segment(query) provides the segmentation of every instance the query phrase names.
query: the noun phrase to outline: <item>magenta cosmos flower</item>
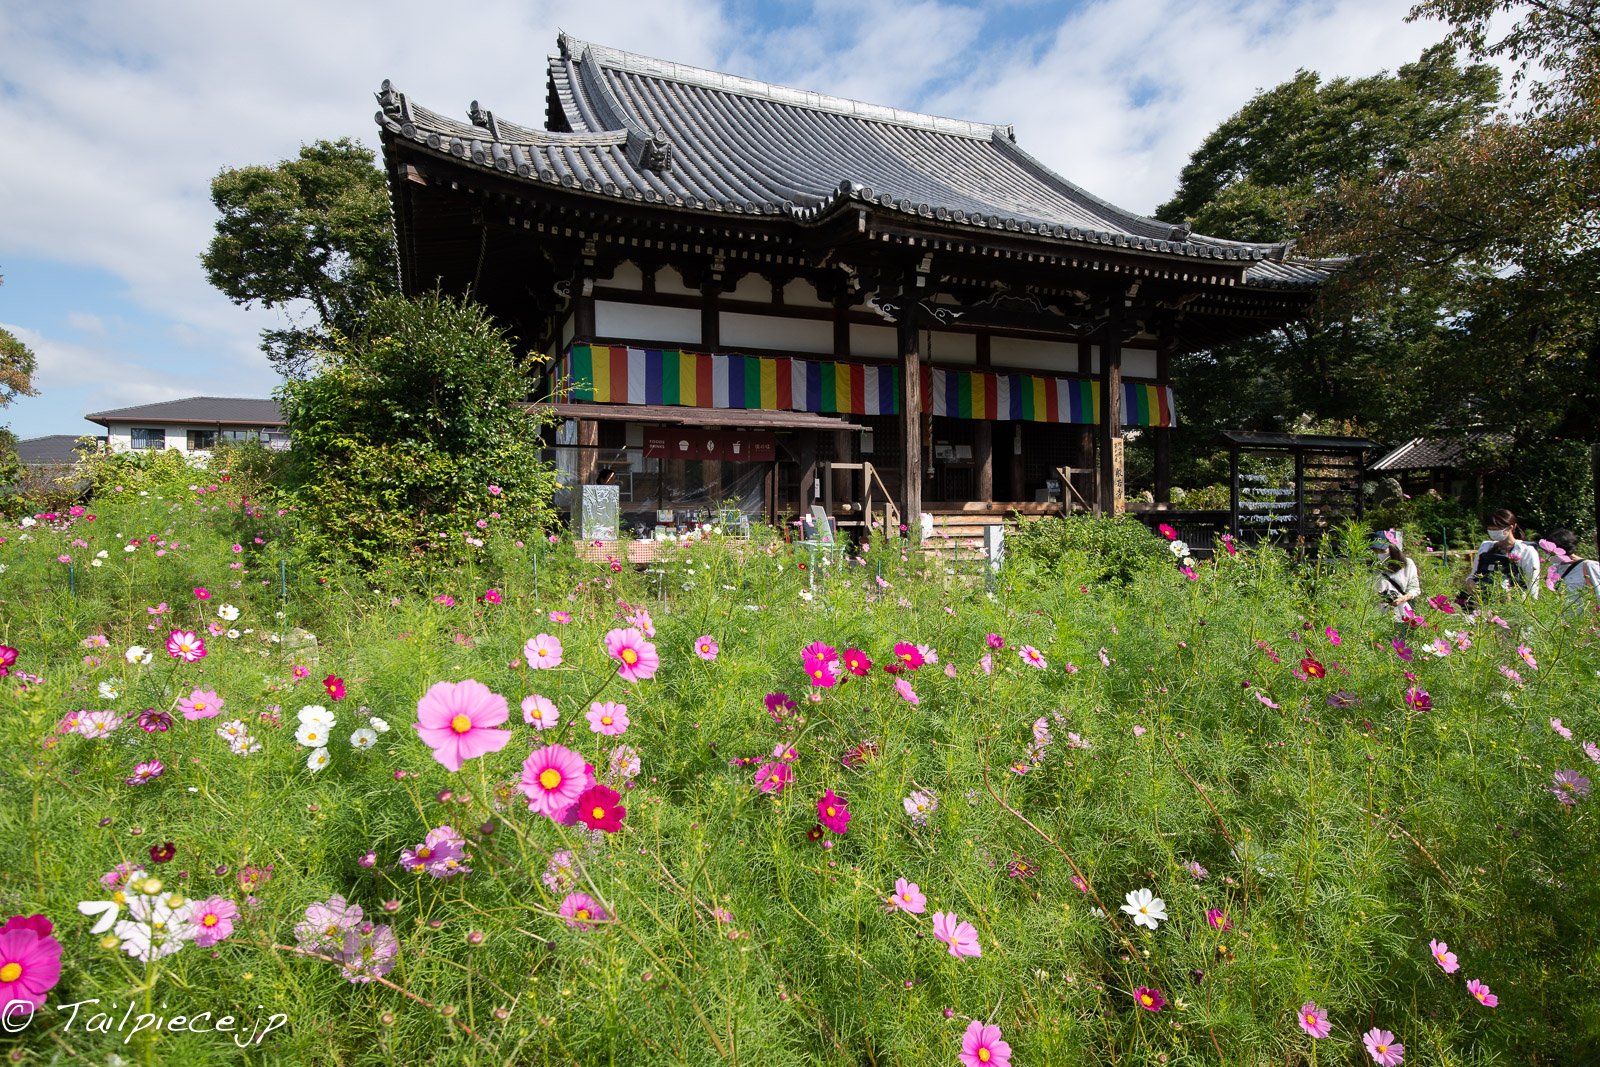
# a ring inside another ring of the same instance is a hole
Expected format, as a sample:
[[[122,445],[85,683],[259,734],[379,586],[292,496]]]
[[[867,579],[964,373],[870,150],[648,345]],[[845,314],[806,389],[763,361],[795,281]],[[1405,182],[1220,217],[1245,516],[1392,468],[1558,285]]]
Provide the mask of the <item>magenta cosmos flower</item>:
[[[803,662],[803,668],[811,685],[821,688],[829,688],[836,684],[838,677],[836,666],[837,661],[807,655]]]
[[[435,757],[448,771],[460,771],[463,761],[502,750],[512,737],[508,729],[494,729],[509,718],[506,699],[472,678],[458,682],[440,682],[433,685],[417,703],[418,721],[412,725],[423,741],[433,748]]]
[[[522,700],[521,705],[525,722],[540,731],[554,727],[559,722],[559,712],[556,705],[550,699],[538,694],[532,694]]]
[[[959,1057],[964,1067],[1009,1067],[1011,1051],[1009,1044],[1003,1040],[1001,1028],[997,1025],[986,1025],[977,1020],[972,1020],[963,1036],[962,1047]]]
[[[178,702],[178,707],[183,713],[185,719],[191,721],[218,716],[223,706],[223,701],[213,690],[204,690],[195,688],[188,697],[181,697]]]
[[[1002,637],[995,633],[990,633],[986,635],[986,643],[989,648],[993,650],[1000,650],[1004,647],[1005,643]]]
[[[720,650],[718,642],[710,635],[703,635],[694,642],[694,649],[697,656],[704,661],[710,662],[716,660]]]
[[[896,658],[903,666],[912,669],[919,669],[925,662],[925,657],[916,645],[904,642],[895,644],[893,651]]]
[[[630,724],[626,705],[608,701],[603,703],[594,701],[586,715],[592,732],[607,736],[615,736],[624,733]]]
[[[1457,955],[1449,950],[1449,944],[1435,940],[1430,940],[1430,952],[1436,962],[1445,973],[1453,973],[1459,969]]]
[[[1030,645],[1024,645],[1018,651],[1018,657],[1031,666],[1042,669],[1048,666],[1041,652],[1036,648]]]
[[[53,938],[53,926],[47,916],[36,914],[26,917],[13,915],[0,930],[0,1009],[13,1016],[27,1015],[43,1006],[47,994],[60,979],[62,946]],[[32,1007],[23,1011],[24,1002]]]
[[[1331,1031],[1331,1024],[1326,1013],[1313,1002],[1307,1002],[1300,1007],[1297,1016],[1297,1020],[1302,1029],[1314,1039],[1320,1039],[1328,1037]]]
[[[125,779],[126,784],[137,786],[147,783],[163,775],[165,768],[163,762],[157,758],[137,764],[132,775]]]
[[[553,636],[542,633],[527,641],[524,647],[524,655],[530,667],[536,669],[552,668],[561,665],[563,653],[561,641]]]
[[[896,880],[894,893],[888,898],[888,903],[891,908],[900,910],[913,914],[920,914],[925,911],[926,897],[920,890],[918,884],[909,882],[902,877]]]
[[[535,750],[524,760],[522,777],[516,789],[528,797],[530,811],[558,819],[574,804],[592,780],[583,756],[560,745],[550,745]]]
[[[851,815],[847,808],[847,803],[829,788],[817,803],[819,821],[835,833],[844,834],[847,830]]]
[[[1152,1012],[1160,1012],[1167,1003],[1163,994],[1159,989],[1141,986],[1134,990],[1136,1002],[1140,1008]]]
[[[594,784],[585,790],[576,801],[577,819],[590,829],[612,834],[619,831],[626,816],[626,808],[619,803],[621,798],[618,792],[603,784]]]
[[[1374,1061],[1382,1067],[1394,1067],[1404,1062],[1404,1045],[1397,1042],[1391,1032],[1374,1027],[1363,1035],[1363,1040],[1369,1053]]]
[[[637,628],[629,627],[609,630],[603,640],[607,654],[619,662],[618,675],[625,681],[632,682],[646,680],[654,676],[659,666],[659,658],[654,645],[645,639],[645,635]]]
[[[583,931],[591,930],[593,923],[608,921],[610,917],[609,913],[588,895],[581,892],[572,892],[565,897],[559,909],[559,914],[567,919],[567,926]]]
[[[754,782],[760,791],[777,794],[781,793],[793,776],[792,770],[788,764],[780,761],[771,761],[760,765]]]
[[[958,958],[965,956],[978,957],[982,955],[981,948],[976,930],[971,923],[959,920],[956,914],[937,911],[932,916],[934,932],[937,939],[947,945],[949,954]]]
[[[866,676],[871,670],[873,664],[870,658],[862,651],[853,647],[847,647],[843,654],[842,662],[845,668],[852,674],[858,676]]]
[[[187,662],[192,662],[206,655],[204,640],[195,633],[190,631],[173,630],[170,634],[166,644],[167,651],[174,657],[182,659]]]
[[[198,947],[209,948],[230,936],[233,931],[233,922],[239,914],[237,905],[226,897],[214,896],[202,901],[196,906],[190,921],[199,930],[194,942]]]
[[[1467,981],[1467,989],[1482,1005],[1492,1008],[1498,1006],[1498,997],[1492,993],[1488,985],[1475,979]]]

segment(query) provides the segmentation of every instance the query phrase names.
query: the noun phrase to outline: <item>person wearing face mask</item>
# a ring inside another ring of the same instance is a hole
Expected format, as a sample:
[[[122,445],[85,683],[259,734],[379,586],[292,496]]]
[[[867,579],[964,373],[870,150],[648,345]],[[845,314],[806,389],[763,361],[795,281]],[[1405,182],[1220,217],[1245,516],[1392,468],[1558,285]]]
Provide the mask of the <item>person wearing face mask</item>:
[[[1487,524],[1487,539],[1481,544],[1475,557],[1472,578],[1478,587],[1491,586],[1498,588],[1522,589],[1537,599],[1539,592],[1540,557],[1537,550],[1521,538],[1522,532],[1513,513],[1505,508],[1492,513]]]
[[[1581,605],[1593,599],[1600,599],[1600,563],[1579,555],[1580,541],[1576,534],[1567,529],[1556,529],[1549,534],[1547,540],[1560,554],[1547,565],[1556,577],[1549,578],[1550,588],[1559,588],[1568,599]]]
[[[1379,597],[1393,606],[1393,619],[1402,623],[1409,612],[1416,611],[1410,605],[1421,597],[1419,575],[1416,563],[1405,554],[1400,532],[1390,531],[1380,537],[1374,538],[1372,546],[1378,570],[1376,586]]]

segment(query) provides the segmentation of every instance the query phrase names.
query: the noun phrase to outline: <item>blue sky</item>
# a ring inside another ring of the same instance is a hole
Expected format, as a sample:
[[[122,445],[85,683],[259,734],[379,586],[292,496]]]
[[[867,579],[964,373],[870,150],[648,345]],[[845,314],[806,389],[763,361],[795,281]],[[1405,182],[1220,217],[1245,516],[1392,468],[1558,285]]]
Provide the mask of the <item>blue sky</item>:
[[[209,180],[221,167],[279,160],[317,138],[353,135],[375,144],[373,93],[385,76],[426,106],[463,112],[473,98],[522,125],[539,125],[544,111],[543,60],[559,29],[620,48],[824,92],[958,117],[1015,124],[1020,144],[1075,182],[1130,209],[1148,212],[1169,195],[1192,148],[1257,90],[1279,83],[1302,67],[1334,77],[1394,69],[1443,35],[1439,25],[1403,22],[1410,0],[1117,0],[961,2],[954,0],[829,0],[724,4],[690,0],[494,0],[441,10],[436,3],[288,0],[249,5],[187,0],[54,0],[46,4],[0,3],[0,192],[0,320],[39,355],[38,395],[0,413],[19,436],[94,432],[83,413],[189,395],[266,396],[277,382],[256,345],[260,329],[283,321],[278,313],[238,308],[207,286],[197,259],[210,234]]]

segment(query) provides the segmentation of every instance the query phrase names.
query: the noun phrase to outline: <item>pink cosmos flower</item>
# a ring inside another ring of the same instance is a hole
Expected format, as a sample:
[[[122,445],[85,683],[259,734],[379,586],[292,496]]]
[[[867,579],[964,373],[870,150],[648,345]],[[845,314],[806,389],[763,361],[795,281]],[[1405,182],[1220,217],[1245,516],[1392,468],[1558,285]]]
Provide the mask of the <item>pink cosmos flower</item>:
[[[1394,1036],[1391,1032],[1374,1027],[1363,1035],[1363,1040],[1372,1059],[1381,1067],[1395,1067],[1404,1062],[1404,1046],[1396,1041]]]
[[[1232,929],[1232,924],[1222,909],[1216,908],[1209,908],[1206,914],[1208,925],[1217,930],[1227,931]]]
[[[1342,644],[1342,639],[1336,628],[1328,625],[1324,632],[1327,639],[1332,646],[1337,647]]]
[[[1320,1039],[1328,1037],[1331,1031],[1331,1024],[1326,1013],[1313,1002],[1307,1002],[1300,1007],[1297,1017],[1297,1021],[1303,1030],[1314,1039]]]
[[[1569,741],[1573,739],[1573,734],[1571,730],[1563,725],[1561,718],[1553,718],[1549,720],[1551,729],[1564,739]]]
[[[1135,737],[1141,736],[1148,731],[1141,725],[1136,725],[1131,729]]]
[[[830,788],[817,803],[818,818],[826,827],[836,833],[846,834],[851,815],[847,808],[847,802],[837,796]]]
[[[1190,873],[1192,877],[1199,881],[1205,880],[1209,875],[1209,871],[1196,861],[1189,861],[1182,865],[1183,869]]]
[[[1397,655],[1402,661],[1409,662],[1413,661],[1413,653],[1406,645],[1404,641],[1398,638],[1391,639],[1391,645]]]
[[[165,766],[158,758],[138,763],[135,768],[133,774],[125,779],[126,783],[134,786],[145,784],[161,776],[164,772]]]
[[[1581,775],[1574,769],[1558,770],[1554,775],[1551,790],[1563,806],[1571,807],[1576,805],[1579,800],[1590,794],[1592,787],[1590,779]]]
[[[566,918],[568,926],[581,931],[588,931],[593,928],[592,924],[609,920],[610,914],[588,895],[582,892],[572,892],[565,897],[559,909],[559,914]]]
[[[523,773],[516,790],[528,797],[530,811],[559,820],[594,780],[582,755],[560,745],[550,745],[534,750],[523,763]]]
[[[696,655],[704,661],[710,662],[717,659],[720,649],[718,642],[710,635],[703,635],[696,639],[694,647]]]
[[[1432,709],[1431,695],[1427,691],[1413,685],[1405,694],[1405,703],[1418,711],[1427,711]]]
[[[502,750],[512,737],[509,729],[495,729],[509,718],[506,699],[472,678],[459,682],[437,682],[419,700],[417,707],[418,721],[413,726],[420,738],[434,750],[434,757],[449,771],[458,773],[464,761]]]
[[[1459,969],[1456,954],[1450,951],[1447,943],[1430,940],[1430,952],[1438,964],[1445,973],[1453,973]]]
[[[920,914],[925,911],[926,897],[920,890],[918,885],[902,878],[896,880],[894,893],[888,898],[888,906],[892,909],[897,909],[913,914]]]
[[[559,722],[559,713],[556,705],[550,699],[538,694],[533,694],[523,699],[521,703],[525,722],[540,731],[554,727]]]
[[[1074,873],[1071,877],[1071,881],[1075,888],[1084,893],[1088,893],[1089,889],[1089,885],[1082,877]]]
[[[772,761],[761,764],[757,772],[755,783],[759,791],[777,794],[782,792],[792,777],[792,770],[786,762]]]
[[[491,484],[487,487],[490,494],[497,496],[503,492],[502,487],[496,484]]]
[[[957,678],[957,671],[953,663],[946,663],[944,670],[945,675],[950,678]]]
[[[1002,637],[995,633],[990,633],[986,635],[985,641],[988,647],[993,650],[1000,650],[1004,648],[1005,643]]]
[[[850,673],[859,677],[867,675],[871,671],[872,661],[865,653],[855,647],[847,647],[844,652],[842,661],[844,666]]]
[[[0,644],[0,668],[8,668],[15,664],[20,650],[10,646]]]
[[[1585,741],[1582,745],[1582,749],[1589,758],[1596,763],[1600,763],[1600,746],[1592,741]]]
[[[1520,658],[1532,669],[1537,670],[1539,669],[1537,661],[1534,656],[1531,648],[1525,644],[1519,644],[1516,651]]]
[[[1031,645],[1023,645],[1018,651],[1018,656],[1026,663],[1036,668],[1046,668],[1047,664],[1041,652]]]
[[[947,945],[949,954],[958,958],[965,956],[982,956],[981,947],[976,930],[971,923],[959,920],[957,914],[937,911],[932,916],[934,932],[937,939]]]
[[[186,697],[181,697],[178,701],[178,707],[183,713],[185,719],[191,721],[214,717],[222,710],[224,701],[213,690],[204,690],[196,688]]]
[[[619,832],[626,815],[626,808],[620,805],[620,794],[606,785],[597,783],[587,788],[579,797],[575,804],[577,819],[591,830],[598,830],[607,833]]]
[[[1140,1008],[1152,1012],[1159,1012],[1163,1009],[1167,1002],[1162,992],[1156,988],[1140,986],[1134,992],[1136,1002]]]
[[[901,641],[894,646],[894,654],[901,664],[912,669],[918,669],[924,664],[925,658],[916,645]]]
[[[12,916],[0,930],[0,1008],[10,1017],[26,1016],[42,1007],[48,993],[60,979],[62,946],[53,937],[53,925],[42,913],[30,916]]]
[[[607,654],[619,663],[618,674],[624,681],[633,682],[651,679],[657,671],[660,661],[654,645],[647,641],[640,630],[631,627],[608,631],[604,638],[604,643]]]
[[[1175,529],[1167,524],[1163,523],[1158,525],[1158,531],[1169,541],[1177,539],[1177,533]]]
[[[76,728],[78,733],[89,739],[103,739],[121,725],[121,717],[117,712],[110,710],[80,712]]]
[[[1009,1044],[1003,1040],[1001,1028],[993,1024],[986,1025],[975,1019],[970,1022],[963,1036],[962,1047],[959,1058],[964,1067],[1009,1067],[1011,1052]]]
[[[1280,705],[1276,704],[1270,697],[1258,691],[1254,694],[1260,703],[1267,707],[1275,709],[1279,709]]]
[[[173,657],[182,659],[186,662],[192,662],[206,655],[204,640],[192,631],[173,630],[166,643],[167,650]]]
[[[490,588],[483,594],[482,599],[486,602],[492,604],[499,604],[503,602],[503,596],[499,590],[494,588]]]
[[[831,662],[838,659],[838,654],[836,648],[820,641],[816,641],[801,649],[802,657],[810,657],[820,659],[826,662]]]
[[[1483,1006],[1491,1008],[1498,1006],[1498,996],[1492,993],[1488,985],[1475,979],[1470,979],[1467,983],[1467,989]]]
[[[979,665],[985,675],[992,675],[992,655],[987,653],[979,660]]]
[[[565,625],[570,623],[571,617],[569,613],[562,611],[553,611],[548,614],[550,621],[560,624]]]
[[[911,684],[906,679],[902,678],[895,681],[895,688],[898,694],[909,703],[914,706],[918,705],[920,702],[919,698]]]
[[[558,638],[542,633],[528,640],[524,647],[524,655],[530,667],[536,669],[552,668],[560,665],[563,657],[562,644]]]
[[[830,688],[836,684],[838,676],[834,668],[835,661],[826,660],[813,656],[807,656],[803,662],[803,668],[811,685],[821,688]]]
[[[1109,667],[1111,660],[1107,650],[1102,646],[1098,651],[1098,657],[1104,668],[1105,667]]]
[[[230,936],[233,931],[233,921],[239,914],[237,905],[226,897],[214,896],[199,902],[189,920],[198,931],[194,941],[198,947],[209,948]]]
[[[607,736],[615,736],[624,733],[630,724],[626,705],[608,701],[603,703],[594,701],[586,715],[591,731]]]
[[[211,595],[209,591],[204,588],[195,588],[193,591],[196,598],[202,600],[209,599]]]

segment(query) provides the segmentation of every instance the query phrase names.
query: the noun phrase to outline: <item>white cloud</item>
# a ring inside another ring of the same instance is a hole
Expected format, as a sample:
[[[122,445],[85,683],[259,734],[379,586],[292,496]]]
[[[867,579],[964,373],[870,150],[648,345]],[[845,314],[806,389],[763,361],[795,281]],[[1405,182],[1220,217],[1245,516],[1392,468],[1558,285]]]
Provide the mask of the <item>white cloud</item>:
[[[65,318],[67,325],[77,331],[102,336],[107,335],[107,327],[104,319],[99,315],[83,312],[69,312]]]
[[[38,363],[32,384],[43,394],[65,394],[77,401],[80,414],[113,407],[181,398],[210,390],[198,386],[193,364],[178,360],[156,367],[143,366],[113,349],[58,340],[29,327],[0,323],[0,329],[8,330],[32,350]],[[228,380],[222,374],[205,381]],[[71,432],[64,428],[49,432]]]

